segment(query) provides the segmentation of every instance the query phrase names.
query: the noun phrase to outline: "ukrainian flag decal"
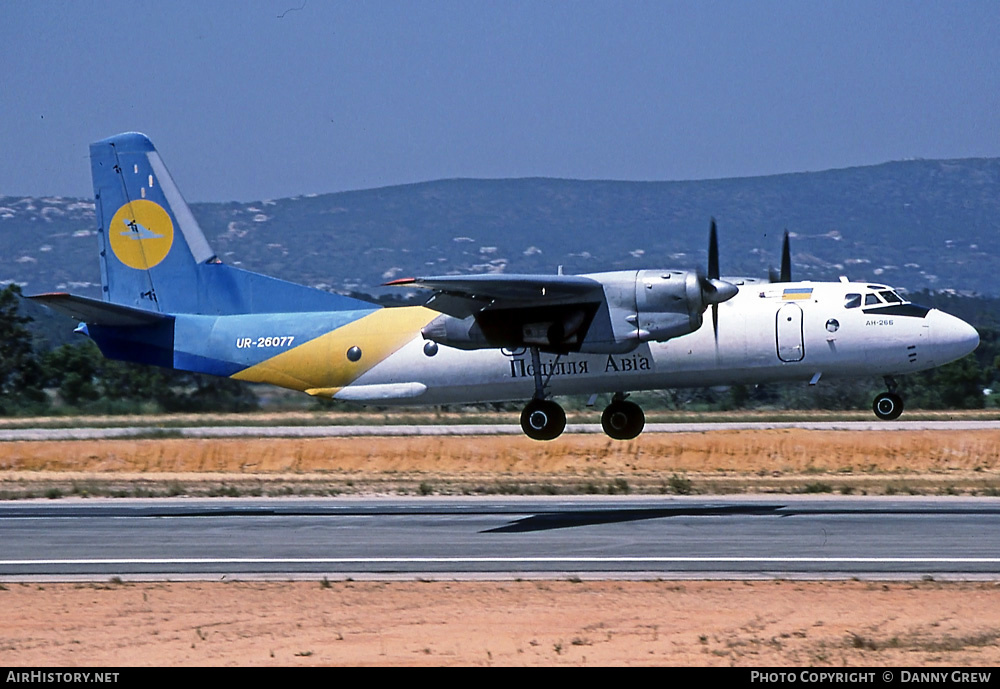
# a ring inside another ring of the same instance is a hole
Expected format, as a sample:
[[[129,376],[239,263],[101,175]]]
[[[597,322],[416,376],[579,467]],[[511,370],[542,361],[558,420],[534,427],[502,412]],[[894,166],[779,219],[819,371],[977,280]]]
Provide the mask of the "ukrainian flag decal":
[[[811,288],[786,288],[783,290],[782,299],[786,301],[801,300],[807,300],[811,298],[813,289]]]

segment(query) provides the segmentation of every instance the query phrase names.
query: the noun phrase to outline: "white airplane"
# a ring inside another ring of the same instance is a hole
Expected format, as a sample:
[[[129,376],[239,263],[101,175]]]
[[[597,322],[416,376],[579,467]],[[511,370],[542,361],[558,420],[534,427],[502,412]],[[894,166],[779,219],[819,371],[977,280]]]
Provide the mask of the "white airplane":
[[[388,308],[223,265],[216,257],[151,142],[142,134],[126,133],[91,144],[104,300],[54,292],[30,297],[82,321],[79,331],[92,337],[106,357],[283,386],[320,397],[376,404],[435,404],[527,400],[520,423],[528,437],[550,441],[564,431],[566,416],[552,396],[611,394],[601,419],[605,432],[614,439],[634,439],[645,426],[642,408],[625,398],[632,391],[786,381],[817,383],[822,379],[883,375],[888,389],[875,398],[872,409],[880,419],[896,419],[904,408],[893,377],[942,365],[974,351],[980,340],[975,328],[952,315],[912,304],[887,285],[862,282],[792,282],[786,233],[781,272],[768,280],[720,276],[715,222],[711,224],[707,273],[689,270],[634,270],[575,275],[483,275],[407,278],[387,284],[431,290],[426,305]]]

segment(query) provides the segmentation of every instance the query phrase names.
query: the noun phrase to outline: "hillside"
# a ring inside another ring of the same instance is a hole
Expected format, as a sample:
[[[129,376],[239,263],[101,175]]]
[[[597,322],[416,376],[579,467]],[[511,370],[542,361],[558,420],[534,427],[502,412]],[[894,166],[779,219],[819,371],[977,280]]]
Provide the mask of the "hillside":
[[[709,217],[719,221],[723,274],[763,275],[779,261],[780,236],[785,227],[793,233],[793,276],[803,279],[836,279],[839,275],[886,282],[911,290],[952,290],[998,296],[1000,289],[991,276],[1000,273],[1000,159],[910,160],[866,167],[752,178],[677,182],[627,182],[548,179],[448,180],[367,190],[246,203],[202,203],[191,206],[216,252],[225,262],[327,289],[376,293],[381,282],[406,275],[481,272],[555,272],[560,264],[569,273],[628,268],[691,268],[705,265]],[[17,280],[28,293],[59,289],[97,296],[99,276],[92,199],[0,197],[0,284]]]

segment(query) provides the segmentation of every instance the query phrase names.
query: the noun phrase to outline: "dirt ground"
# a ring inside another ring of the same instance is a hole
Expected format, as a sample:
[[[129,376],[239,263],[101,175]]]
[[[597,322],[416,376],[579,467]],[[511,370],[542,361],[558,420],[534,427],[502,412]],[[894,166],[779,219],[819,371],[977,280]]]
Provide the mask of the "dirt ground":
[[[280,665],[494,665],[991,666],[1000,663],[1000,582],[606,581],[395,581],[0,583],[0,666]],[[472,494],[505,492],[762,493],[784,492],[901,493],[997,495],[1000,484],[1000,434],[994,431],[861,433],[789,430],[648,435],[620,444],[599,436],[571,435],[544,445],[520,438],[413,438],[84,441],[0,443],[0,490],[5,497],[126,494],[205,495],[226,487],[241,494]]]
[[[1000,661],[1000,586],[996,583],[803,582],[782,580],[745,582],[571,581],[441,582],[235,582],[56,584],[5,584],[0,593],[4,624],[0,628],[0,666],[201,666],[382,665],[431,666],[647,665],[696,666],[996,666]]]

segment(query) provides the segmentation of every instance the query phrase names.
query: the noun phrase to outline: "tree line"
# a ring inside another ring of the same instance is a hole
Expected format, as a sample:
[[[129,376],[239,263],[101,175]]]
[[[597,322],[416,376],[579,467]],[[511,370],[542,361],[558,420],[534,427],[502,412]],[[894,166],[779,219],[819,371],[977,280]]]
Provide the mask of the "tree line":
[[[50,413],[84,413],[243,412],[261,408],[252,385],[235,380],[104,359],[93,342],[86,338],[49,347],[32,318],[21,312],[21,289],[12,283],[0,291],[0,415],[32,415]],[[937,369],[896,377],[908,409],[973,409],[1000,405],[1000,300],[924,292],[913,296],[913,302],[941,308],[970,322],[980,331],[981,343],[975,353]],[[868,408],[874,395],[886,387],[880,377],[824,382],[812,388],[803,384],[734,385],[725,389],[668,390],[641,394],[648,408],[716,410],[753,409],[822,409],[843,410]],[[314,402],[320,408],[329,408],[329,403]]]

